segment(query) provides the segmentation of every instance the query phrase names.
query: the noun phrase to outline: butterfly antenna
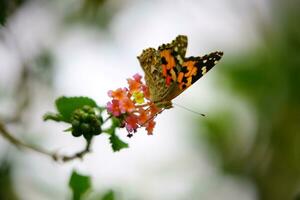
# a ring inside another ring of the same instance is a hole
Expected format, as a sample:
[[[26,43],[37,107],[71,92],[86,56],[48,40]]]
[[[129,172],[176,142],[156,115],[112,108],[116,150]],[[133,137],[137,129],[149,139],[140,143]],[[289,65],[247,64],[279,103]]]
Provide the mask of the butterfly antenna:
[[[191,112],[195,114],[200,115],[204,117],[207,116],[205,114],[197,112],[198,111],[195,111],[183,106],[176,103],[172,103],[175,105],[176,105],[176,106]]]

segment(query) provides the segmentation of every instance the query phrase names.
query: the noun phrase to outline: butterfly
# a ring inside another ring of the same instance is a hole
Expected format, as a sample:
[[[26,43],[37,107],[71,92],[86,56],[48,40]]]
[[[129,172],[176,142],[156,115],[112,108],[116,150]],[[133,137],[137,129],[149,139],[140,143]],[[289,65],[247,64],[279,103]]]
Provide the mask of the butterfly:
[[[163,44],[156,49],[154,48],[150,48],[143,50],[142,54],[138,58],[140,64],[145,73],[145,80],[150,92],[150,99],[158,108],[167,109],[172,108],[172,100],[179,95],[204,75],[212,68],[216,65],[218,61],[222,58],[224,52],[218,51],[199,57],[185,57],[188,43],[187,36],[182,35],[178,35],[171,43]]]

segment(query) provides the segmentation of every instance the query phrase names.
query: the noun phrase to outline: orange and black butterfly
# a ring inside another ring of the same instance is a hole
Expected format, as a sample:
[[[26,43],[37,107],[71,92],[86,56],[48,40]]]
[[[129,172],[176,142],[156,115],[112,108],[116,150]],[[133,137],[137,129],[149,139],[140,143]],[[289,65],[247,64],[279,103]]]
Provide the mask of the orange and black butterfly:
[[[222,58],[224,52],[217,51],[201,57],[185,57],[188,42],[187,41],[187,36],[179,35],[170,43],[161,45],[157,50],[153,48],[149,48],[143,51],[141,55],[138,58],[145,73],[145,80],[150,92],[150,99],[154,102],[157,107],[167,109],[172,107],[172,100],[195,82],[216,65],[218,61]]]

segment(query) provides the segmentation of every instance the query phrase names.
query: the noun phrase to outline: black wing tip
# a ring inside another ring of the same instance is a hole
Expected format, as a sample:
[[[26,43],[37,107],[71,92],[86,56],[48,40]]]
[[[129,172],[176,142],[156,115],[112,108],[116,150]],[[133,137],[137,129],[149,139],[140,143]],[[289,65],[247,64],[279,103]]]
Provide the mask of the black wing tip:
[[[220,57],[221,57],[225,54],[224,53],[223,51],[217,51],[213,53]]]
[[[213,57],[212,58],[218,61],[219,60],[223,57],[224,53],[223,51],[216,51],[211,53],[207,56],[209,57]]]

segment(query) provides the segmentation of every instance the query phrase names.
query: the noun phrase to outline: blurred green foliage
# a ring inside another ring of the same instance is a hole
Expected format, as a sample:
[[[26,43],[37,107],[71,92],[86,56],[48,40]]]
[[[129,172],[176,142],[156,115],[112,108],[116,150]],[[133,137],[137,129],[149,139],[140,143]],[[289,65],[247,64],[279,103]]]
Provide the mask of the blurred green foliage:
[[[82,0],[80,6],[76,11],[71,13],[66,17],[66,21],[71,24],[80,22],[86,25],[92,25],[93,27],[97,27],[102,29],[105,30],[109,24],[114,15],[119,7],[119,6],[123,5],[121,1],[95,0]]]
[[[238,114],[234,113],[235,107],[234,102],[231,109],[216,110],[216,116],[207,118],[200,126],[205,129],[201,133],[209,144],[210,147],[221,162],[220,167],[224,173],[243,176],[253,182],[257,189],[259,199],[270,200],[295,199],[300,187],[300,92],[300,28],[299,24],[300,14],[292,1],[277,2],[273,4],[273,23],[267,24],[258,21],[263,38],[262,43],[242,55],[238,55],[225,63],[218,69],[229,81],[228,87],[231,91],[233,98],[238,98],[248,104],[254,117],[255,127],[250,130],[254,138],[251,142],[241,136],[248,131],[238,123]],[[244,148],[250,143],[250,148]]]
[[[51,87],[53,83],[54,75],[54,57],[50,49],[46,49],[42,51],[41,51],[37,57],[30,63],[31,69],[31,76],[38,80],[40,82],[45,84],[49,87]]]
[[[0,171],[0,199],[3,200],[15,200],[19,199],[16,194],[14,188],[15,188],[14,185],[12,178],[12,169],[10,164],[6,161],[1,160]]]
[[[3,25],[6,23],[8,17],[14,13],[20,5],[24,3],[27,0],[1,0],[0,3],[0,24]]]
[[[115,196],[113,191],[109,191],[105,193],[100,199],[101,200],[115,200]]]

